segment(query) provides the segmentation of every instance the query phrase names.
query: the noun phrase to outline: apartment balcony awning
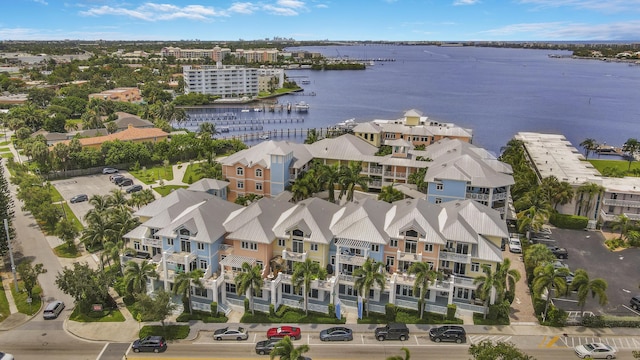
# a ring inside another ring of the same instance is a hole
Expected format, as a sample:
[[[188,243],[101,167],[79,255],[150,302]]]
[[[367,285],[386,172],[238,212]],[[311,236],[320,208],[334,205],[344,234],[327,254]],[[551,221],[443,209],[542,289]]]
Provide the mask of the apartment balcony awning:
[[[256,263],[256,259],[254,258],[244,256],[236,255],[229,255],[224,258],[220,263],[221,265],[236,268],[241,268],[243,263],[249,263],[253,267]]]
[[[351,248],[357,248],[364,249],[369,248],[371,247],[371,243],[366,241],[351,239],[338,238],[337,240],[336,238],[335,245],[337,246]]]

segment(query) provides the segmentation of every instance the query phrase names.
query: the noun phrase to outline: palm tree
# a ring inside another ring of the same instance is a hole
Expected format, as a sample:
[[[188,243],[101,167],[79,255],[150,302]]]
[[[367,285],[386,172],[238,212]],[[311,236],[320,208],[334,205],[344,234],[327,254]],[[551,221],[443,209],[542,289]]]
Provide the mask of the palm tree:
[[[578,145],[580,146],[584,149],[585,153],[585,157],[587,160],[590,154],[598,149],[598,144],[595,139],[592,138],[588,138],[584,140]]]
[[[517,218],[518,231],[522,233],[529,230],[537,231],[541,229],[548,218],[549,214],[548,210],[544,208],[542,209],[531,206],[529,209],[523,210],[516,214]]]
[[[576,210],[576,215],[582,215],[591,218],[590,213],[593,207],[594,203],[593,201],[596,196],[601,196],[604,192],[604,187],[600,185],[593,183],[587,183],[580,186],[576,191],[576,206],[578,207]]]
[[[192,314],[191,297],[191,289],[193,285],[197,286],[200,289],[204,289],[204,285],[201,278],[204,276],[204,271],[200,269],[196,269],[188,272],[182,272],[176,275],[174,280],[173,289],[173,293],[182,296],[183,305],[189,309],[189,313]]]
[[[252,315],[254,314],[254,303],[253,298],[258,292],[261,288],[263,284],[262,271],[261,267],[259,265],[255,265],[252,267],[249,263],[245,262],[242,265],[242,271],[236,275],[235,280],[236,287],[239,294],[246,293],[249,289],[249,298]]]
[[[305,344],[295,347],[290,337],[286,335],[286,337],[276,343],[270,354],[270,359],[272,360],[278,355],[280,360],[300,360],[305,359],[303,355],[310,350],[309,345]]]
[[[147,205],[155,200],[155,195],[151,189],[146,189],[132,194],[128,202],[128,206],[134,206],[138,209],[143,206]]]
[[[524,260],[526,268],[534,269],[543,264],[555,262],[556,258],[549,248],[543,244],[535,244],[528,247],[524,254]]]
[[[340,167],[340,163],[335,163],[331,165],[321,165],[320,170],[320,176],[323,187],[328,191],[328,201],[335,204],[335,184],[339,183],[341,174]]]
[[[637,139],[633,138],[629,138],[623,145],[622,149],[626,154],[627,152],[628,166],[628,170],[630,170],[631,164],[635,159],[635,157],[640,151],[640,143]]]
[[[620,231],[620,238],[624,240],[626,237],[627,233],[632,225],[633,227],[633,222],[623,213],[624,214],[619,214],[616,218],[616,220],[611,223],[611,227],[614,231],[619,229]]]
[[[490,265],[488,264],[483,264],[482,269],[485,275],[480,275],[475,278],[473,282],[477,287],[476,291],[480,299],[483,300],[485,308],[484,314],[484,318],[486,319],[488,306],[490,301],[491,295],[493,288],[496,288],[496,293],[500,293],[502,291],[499,288],[501,284],[497,280],[496,274],[494,274]]]
[[[515,293],[516,283],[521,279],[521,275],[518,270],[510,268],[511,262],[509,258],[505,258],[502,264],[498,264],[498,269],[495,274],[496,280],[499,284],[498,288],[502,290],[498,295],[498,302],[501,303],[505,298],[507,293]]]
[[[541,298],[545,292],[547,296],[543,318],[543,322],[546,317],[550,301],[552,296],[551,292],[554,288],[557,296],[564,296],[567,292],[567,288],[566,278],[569,274],[569,270],[565,267],[555,268],[553,264],[549,263],[538,266],[534,271],[534,278],[532,284],[532,291],[536,297]]]
[[[405,354],[403,358],[403,356],[395,356],[387,357],[386,360],[410,360],[410,352],[408,348],[404,347],[402,347],[401,350],[403,350]]]
[[[318,141],[319,139],[318,134],[315,128],[313,128],[308,130],[307,137],[304,143],[307,144],[312,144]]]
[[[199,133],[201,137],[211,139],[209,138],[214,138],[215,136],[220,134],[220,131],[217,129],[215,123],[204,122],[203,123],[199,125],[198,132]]]
[[[341,168],[341,178],[340,176],[341,191],[338,199],[342,199],[342,197],[346,192],[347,196],[346,201],[353,201],[354,197],[355,187],[360,186],[363,191],[368,191],[368,185],[371,180],[370,176],[363,175],[361,174],[362,170],[362,162],[358,162],[350,161],[348,166]]]
[[[119,189],[112,189],[109,195],[106,196],[106,206],[109,208],[117,208],[128,209],[127,205],[128,201],[126,197],[124,192]]]
[[[556,187],[551,195],[550,200],[552,201],[554,211],[558,205],[566,205],[572,200],[574,196],[574,192],[573,188],[570,183],[565,181],[561,181]]]
[[[605,305],[608,301],[606,293],[608,285],[605,279],[599,278],[590,281],[587,271],[583,269],[578,269],[575,273],[571,287],[578,292],[577,293],[578,304],[581,308],[581,313],[584,313],[584,307],[589,293],[591,293],[593,299],[598,296],[600,305]]]
[[[408,268],[408,273],[416,275],[413,288],[413,293],[420,293],[420,308],[418,309],[420,312],[420,318],[422,320],[426,305],[425,301],[426,295],[428,291],[429,286],[437,277],[437,272],[431,269],[431,264],[424,262],[415,262]]]
[[[80,240],[87,247],[92,248],[102,244],[109,239],[112,238],[113,232],[106,218],[106,217],[96,214],[89,216],[92,213],[87,213],[86,219],[90,219],[90,220],[85,228],[82,233]]]
[[[296,202],[306,199],[312,196],[317,189],[316,179],[313,172],[310,170],[297,179],[293,184],[291,188],[292,196],[292,200]]]
[[[202,178],[208,178],[221,180],[223,178],[222,165],[216,161],[212,161],[211,163],[207,162],[200,163],[198,168],[193,172],[198,175]]]
[[[395,202],[393,201],[401,200],[404,198],[404,194],[400,191],[394,188],[392,183],[392,185],[384,186],[382,187],[381,191],[378,196],[378,200],[384,201],[390,203]]]
[[[124,273],[124,282],[126,285],[126,289],[129,294],[132,295],[144,293],[146,289],[148,279],[154,278],[158,277],[154,264],[144,259],[141,263],[134,261],[127,262]]]
[[[291,281],[294,286],[295,291],[302,288],[304,299],[304,305],[305,314],[308,314],[308,296],[311,286],[312,279],[321,277],[323,270],[317,262],[313,261],[308,257],[304,262],[299,262],[295,263]]]
[[[353,276],[355,277],[354,286],[362,297],[363,300],[366,304],[366,308],[367,316],[369,316],[369,303],[368,299],[371,288],[376,285],[380,288],[380,292],[383,292],[386,284],[386,275],[382,272],[385,267],[384,263],[375,260],[368,257],[361,267],[357,268],[353,272]]]

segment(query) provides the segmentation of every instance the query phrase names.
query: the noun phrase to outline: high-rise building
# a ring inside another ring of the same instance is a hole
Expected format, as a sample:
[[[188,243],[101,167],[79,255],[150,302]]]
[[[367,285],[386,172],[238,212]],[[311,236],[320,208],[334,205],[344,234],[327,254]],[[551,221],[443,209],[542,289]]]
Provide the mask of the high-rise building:
[[[183,66],[183,73],[185,84],[185,93],[197,93],[220,96],[223,98],[227,98],[247,96],[249,97],[258,95],[259,90],[258,69],[235,65],[225,66],[220,63],[216,65]]]

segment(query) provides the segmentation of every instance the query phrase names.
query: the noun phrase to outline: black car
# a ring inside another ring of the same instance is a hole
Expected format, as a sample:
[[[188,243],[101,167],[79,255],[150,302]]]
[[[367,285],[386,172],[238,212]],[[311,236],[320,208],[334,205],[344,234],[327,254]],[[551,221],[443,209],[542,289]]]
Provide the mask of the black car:
[[[136,184],[138,185],[135,185],[131,186],[126,189],[126,193],[132,193],[140,191],[143,189],[142,185]]]
[[[404,341],[409,338],[409,330],[405,323],[390,323],[383,327],[379,327],[375,329],[375,335],[376,339],[380,341],[389,340],[397,340]]]
[[[265,355],[270,354],[273,349],[274,348],[276,343],[282,339],[278,338],[273,338],[271,339],[265,340],[257,342],[255,346],[255,350],[258,355]]]
[[[133,180],[129,178],[124,178],[116,180],[116,184],[121,187],[128,186],[134,185],[133,184]]]
[[[439,327],[430,329],[429,336],[432,341],[439,342],[444,341],[455,342],[459,344],[466,342],[466,332],[463,327],[454,325],[447,325]]]
[[[88,196],[85,194],[80,194],[75,196],[74,196],[70,199],[70,203],[77,203],[81,202],[88,201]]]
[[[110,175],[109,178],[111,182],[115,183],[117,179],[125,178],[125,176],[121,174],[112,174],[114,175]]]
[[[637,296],[632,297],[630,301],[630,305],[632,309],[637,310],[635,311],[640,310],[640,295],[635,295]]]
[[[152,352],[157,353],[166,351],[167,347],[166,341],[163,337],[159,336],[147,336],[147,337],[134,341],[132,348],[134,352]]]
[[[554,245],[548,245],[549,250],[559,259],[568,259],[568,253],[567,249],[558,247]]]

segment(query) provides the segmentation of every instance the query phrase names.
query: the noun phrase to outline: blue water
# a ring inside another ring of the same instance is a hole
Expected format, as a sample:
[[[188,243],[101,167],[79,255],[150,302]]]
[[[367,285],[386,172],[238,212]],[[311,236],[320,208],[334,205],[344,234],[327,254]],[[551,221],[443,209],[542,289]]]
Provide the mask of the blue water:
[[[311,83],[303,85],[306,93],[314,92],[315,96],[288,95],[278,98],[279,103],[306,101],[311,107],[308,114],[303,114],[304,123],[264,125],[264,129],[327,127],[350,118],[362,121],[400,118],[405,110],[413,108],[420,110],[430,118],[473,129],[474,143],[496,153],[519,131],[528,131],[564,134],[576,147],[583,140],[589,137],[610,145],[622,145],[627,139],[640,137],[640,66],[599,61],[549,58],[548,54],[568,55],[568,52],[543,50],[472,47],[401,46],[381,45],[361,46],[306,47],[305,50],[320,52],[329,57],[344,56],[355,58],[394,58],[394,62],[379,62],[363,71],[333,71],[287,70],[286,74],[293,79],[308,79]],[[255,117],[275,115],[258,113]]]

